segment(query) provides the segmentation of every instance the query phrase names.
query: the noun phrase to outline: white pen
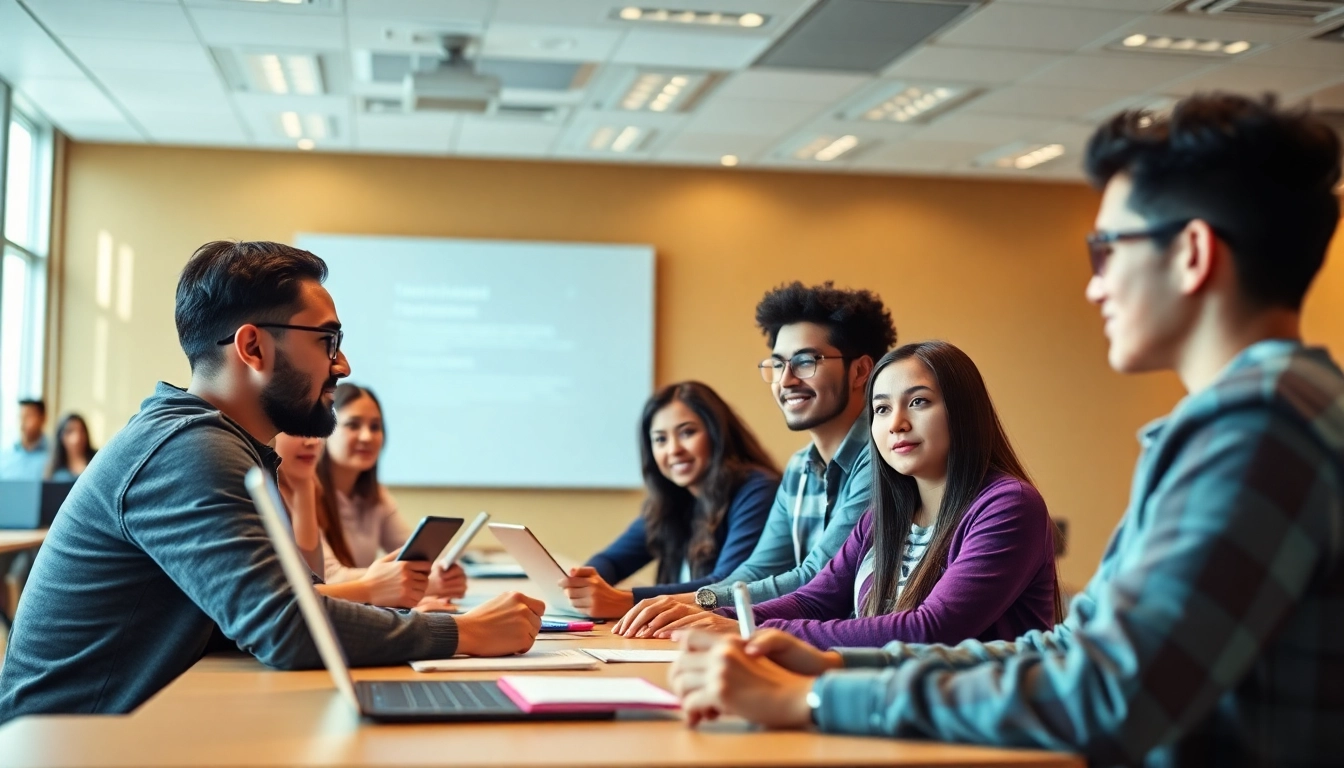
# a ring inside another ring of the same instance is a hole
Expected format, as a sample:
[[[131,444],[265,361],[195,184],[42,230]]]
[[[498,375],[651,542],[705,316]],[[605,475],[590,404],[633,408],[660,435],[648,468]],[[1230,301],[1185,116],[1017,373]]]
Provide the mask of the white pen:
[[[444,556],[442,560],[442,566],[445,571],[454,564],[471,541],[480,530],[490,519],[490,515],[482,510]]]
[[[734,583],[733,588],[735,607],[737,613],[740,633],[743,639],[750,639],[756,628],[754,619],[752,602],[747,585],[743,582],[739,581]]]

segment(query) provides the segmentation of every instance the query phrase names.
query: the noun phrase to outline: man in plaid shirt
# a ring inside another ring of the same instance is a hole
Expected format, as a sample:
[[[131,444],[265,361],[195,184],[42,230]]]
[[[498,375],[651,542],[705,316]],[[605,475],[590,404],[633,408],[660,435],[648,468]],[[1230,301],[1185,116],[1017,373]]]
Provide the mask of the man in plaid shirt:
[[[1344,375],[1324,349],[1304,347],[1300,339],[1300,307],[1339,219],[1340,142],[1329,127],[1307,115],[1281,112],[1272,103],[1216,93],[1188,97],[1167,118],[1125,112],[1098,129],[1087,149],[1087,173],[1104,192],[1096,230],[1088,238],[1094,274],[1085,292],[1104,317],[1111,366],[1124,373],[1174,369],[1189,392],[1169,416],[1144,428],[1130,503],[1097,571],[1060,626],[1005,642],[946,646],[893,643],[881,650],[815,651],[787,635],[761,631],[750,641],[689,635],[671,676],[691,722],[727,712],[779,727],[818,726],[825,731],[1076,750],[1098,765],[1344,765]]]

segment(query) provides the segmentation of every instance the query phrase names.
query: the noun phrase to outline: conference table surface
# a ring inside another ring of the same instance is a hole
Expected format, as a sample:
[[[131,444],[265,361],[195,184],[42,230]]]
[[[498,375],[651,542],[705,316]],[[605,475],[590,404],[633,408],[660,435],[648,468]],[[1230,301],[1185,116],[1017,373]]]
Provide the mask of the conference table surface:
[[[346,700],[338,694],[327,671],[282,672],[266,668],[250,656],[232,653],[207,656],[134,712],[124,716],[41,716],[20,718],[0,728],[0,764],[10,767],[75,766],[94,768],[160,768],[166,766],[516,766],[732,766],[871,765],[902,766],[1006,766],[1081,767],[1085,763],[1074,755],[1032,750],[1002,749],[919,741],[763,730],[733,718],[689,729],[675,712],[625,713],[613,721],[425,724],[376,724],[361,719]],[[537,642],[537,648],[666,649],[676,647],[668,641],[631,640],[611,635],[607,624],[589,636]],[[508,672],[416,673],[408,666],[354,669],[356,680],[493,679]],[[523,673],[569,676],[637,676],[666,687],[668,664],[601,664],[590,670]],[[492,591],[526,584],[496,582],[488,586]]]
[[[0,530],[0,554],[23,550],[39,546],[44,540],[47,533],[47,529],[30,529],[26,530]]]

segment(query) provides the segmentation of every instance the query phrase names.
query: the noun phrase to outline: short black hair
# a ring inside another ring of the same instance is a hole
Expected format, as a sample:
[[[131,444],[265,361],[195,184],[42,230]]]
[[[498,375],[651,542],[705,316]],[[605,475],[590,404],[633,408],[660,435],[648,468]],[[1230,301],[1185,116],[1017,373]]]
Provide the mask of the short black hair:
[[[312,253],[280,243],[263,241],[249,242],[213,241],[200,246],[189,259],[181,274],[176,292],[175,321],[180,343],[194,372],[211,373],[222,358],[217,341],[227,337],[244,323],[285,322],[299,310],[300,284],[306,280],[325,281],[328,272],[325,262]]]
[[[1137,111],[1124,111],[1103,124],[1089,140],[1084,166],[1091,182],[1100,189],[1118,174],[1126,174],[1134,184],[1127,206],[1154,225],[1197,218],[1207,222],[1231,250],[1242,295],[1255,306],[1300,308],[1309,286],[1322,265],[1341,212],[1334,188],[1341,176],[1341,143],[1331,127],[1304,110],[1280,110],[1271,95],[1256,99],[1225,93],[1196,94],[1177,103],[1168,117]]]
[[[799,280],[768,291],[756,307],[756,322],[767,338],[767,345],[773,347],[781,328],[786,325],[807,322],[826,327],[830,343],[848,357],[868,356],[875,362],[896,344],[897,333],[891,316],[877,295],[867,290],[848,290],[835,288],[832,280],[817,286],[805,286]]]
[[[41,417],[45,418],[46,414],[46,407],[45,402],[41,399],[35,399],[30,398],[26,399],[21,399],[17,402],[20,407],[35,407]]]

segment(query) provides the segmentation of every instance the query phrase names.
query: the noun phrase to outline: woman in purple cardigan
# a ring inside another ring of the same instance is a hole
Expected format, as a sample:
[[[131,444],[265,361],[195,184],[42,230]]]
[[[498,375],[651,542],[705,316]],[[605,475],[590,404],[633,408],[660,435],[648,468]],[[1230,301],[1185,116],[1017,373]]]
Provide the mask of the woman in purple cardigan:
[[[823,649],[838,646],[880,646],[891,641],[952,644],[968,639],[1013,639],[1032,629],[1050,628],[1061,613],[1054,556],[1054,527],[1044,503],[1012,449],[976,366],[964,352],[949,343],[935,341],[903,346],[881,358],[869,379],[868,398],[874,460],[874,502],[840,551],[812,581],[791,594],[757,605],[753,612],[758,625],[782,629]],[[722,609],[719,616],[735,618],[734,610]],[[731,627],[720,619],[711,623],[726,629]]]

